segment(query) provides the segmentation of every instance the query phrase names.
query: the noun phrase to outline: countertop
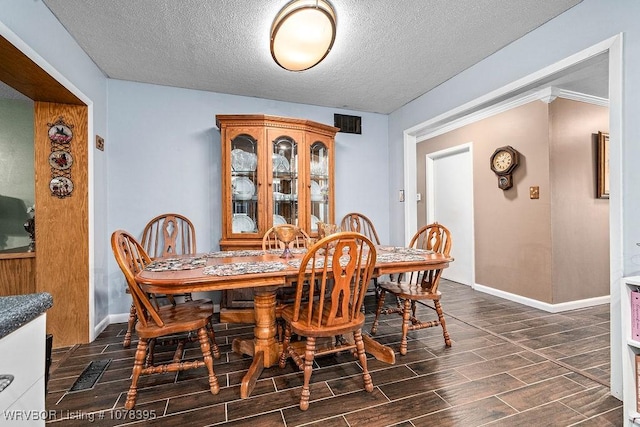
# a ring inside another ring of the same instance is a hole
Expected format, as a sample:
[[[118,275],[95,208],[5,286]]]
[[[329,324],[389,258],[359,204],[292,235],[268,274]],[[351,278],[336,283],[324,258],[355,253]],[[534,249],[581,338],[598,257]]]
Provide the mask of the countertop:
[[[53,305],[53,298],[48,292],[30,294],[0,297],[0,338],[5,337],[25,324],[36,318],[43,313]]]

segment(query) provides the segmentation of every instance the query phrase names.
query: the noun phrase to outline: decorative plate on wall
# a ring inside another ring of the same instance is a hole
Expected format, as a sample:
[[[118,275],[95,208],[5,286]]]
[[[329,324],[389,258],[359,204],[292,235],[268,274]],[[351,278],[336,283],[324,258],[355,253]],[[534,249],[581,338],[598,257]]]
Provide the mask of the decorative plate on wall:
[[[49,163],[52,168],[59,170],[64,170],[68,169],[72,166],[73,162],[73,158],[70,152],[63,150],[58,150],[52,152],[49,156]]]
[[[62,198],[70,195],[74,188],[73,183],[69,178],[63,177],[56,177],[51,179],[50,184],[49,183],[51,193],[56,196]]]
[[[63,143],[61,144],[69,143],[73,137],[73,133],[70,127],[65,124],[62,124],[57,122],[49,128],[48,134],[51,141],[57,143]]]

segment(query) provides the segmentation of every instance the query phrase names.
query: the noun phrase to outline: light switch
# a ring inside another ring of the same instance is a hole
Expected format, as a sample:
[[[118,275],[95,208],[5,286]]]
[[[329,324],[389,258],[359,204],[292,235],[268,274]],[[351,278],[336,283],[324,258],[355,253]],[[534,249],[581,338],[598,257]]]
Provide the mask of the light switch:
[[[539,186],[531,186],[530,189],[530,199],[539,199]]]

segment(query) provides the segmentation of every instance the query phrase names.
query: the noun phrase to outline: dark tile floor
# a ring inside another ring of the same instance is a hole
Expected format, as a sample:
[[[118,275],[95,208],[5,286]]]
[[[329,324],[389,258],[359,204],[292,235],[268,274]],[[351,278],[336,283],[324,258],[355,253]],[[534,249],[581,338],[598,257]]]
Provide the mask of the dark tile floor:
[[[291,363],[284,369],[273,367],[264,371],[250,398],[240,400],[239,383],[252,359],[231,353],[231,341],[237,337],[251,337],[251,325],[218,324],[216,338],[224,354],[213,362],[221,387],[220,393],[214,396],[207,392],[206,369],[143,377],[135,411],[123,411],[124,398],[128,387],[135,347],[122,349],[122,337],[127,324],[111,324],[93,343],[55,350],[46,403],[50,426],[123,425],[199,426],[211,425],[296,426],[300,425],[349,426],[614,426],[623,426],[622,403],[609,394],[609,305],[555,314],[548,313],[475,291],[453,282],[442,281],[443,305],[453,345],[445,348],[440,327],[411,332],[407,356],[397,354],[395,366],[370,359],[368,363],[375,387],[371,394],[362,390],[361,368],[350,354],[341,354],[317,359],[312,378],[310,409],[305,412],[299,411],[298,404],[302,375]],[[92,360],[112,359],[107,369],[92,390],[68,392],[77,377]],[[384,316],[375,339],[397,349],[400,337],[400,317]],[[367,332],[373,317],[373,299],[371,295],[367,309]],[[199,347],[188,347],[186,357],[197,357]],[[170,354],[169,348],[156,347],[157,357]],[[421,306],[418,310],[430,314],[431,309]]]

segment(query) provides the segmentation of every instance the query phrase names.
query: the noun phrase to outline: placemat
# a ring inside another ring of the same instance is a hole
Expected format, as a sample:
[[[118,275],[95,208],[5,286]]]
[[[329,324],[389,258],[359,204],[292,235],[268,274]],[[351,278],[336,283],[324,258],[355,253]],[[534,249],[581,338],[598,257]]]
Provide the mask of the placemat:
[[[204,267],[207,261],[206,257],[199,256],[201,257],[168,258],[154,261],[144,268],[147,271],[161,272],[164,271],[189,270]]]
[[[229,276],[245,274],[252,274],[273,272],[282,271],[288,267],[283,263],[278,261],[266,261],[264,262],[239,262],[205,267],[202,273],[206,275],[225,276]]]

